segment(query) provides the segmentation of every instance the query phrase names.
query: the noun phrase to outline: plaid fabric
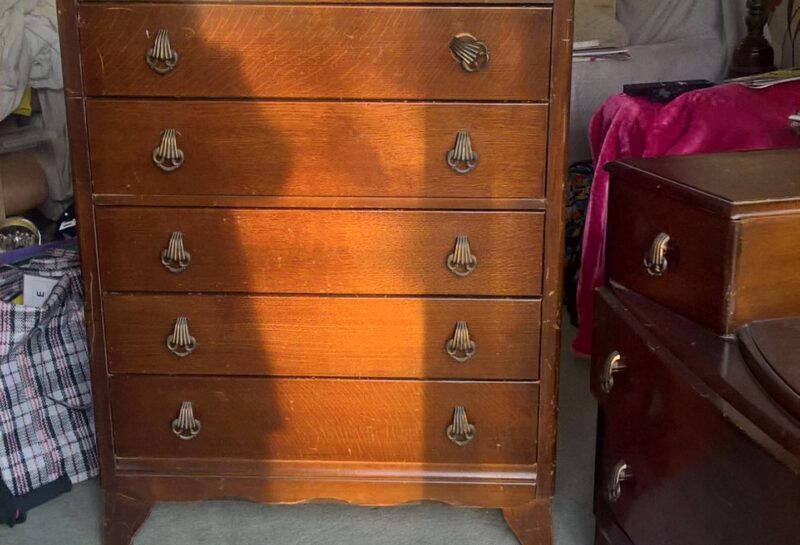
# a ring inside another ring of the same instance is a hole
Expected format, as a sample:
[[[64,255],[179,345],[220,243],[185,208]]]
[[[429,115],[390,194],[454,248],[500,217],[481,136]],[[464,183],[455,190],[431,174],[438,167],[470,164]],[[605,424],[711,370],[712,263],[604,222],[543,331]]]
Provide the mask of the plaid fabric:
[[[78,260],[76,250],[54,250],[19,267],[20,271],[61,279],[41,309],[0,302],[0,476],[14,495],[26,494],[66,474],[75,483],[96,475],[98,471],[89,375],[89,362]]]

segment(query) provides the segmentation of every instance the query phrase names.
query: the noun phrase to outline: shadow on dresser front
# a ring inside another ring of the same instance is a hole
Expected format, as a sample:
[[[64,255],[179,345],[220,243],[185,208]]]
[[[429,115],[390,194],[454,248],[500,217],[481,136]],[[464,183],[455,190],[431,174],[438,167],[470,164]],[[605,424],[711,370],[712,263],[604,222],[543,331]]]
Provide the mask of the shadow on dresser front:
[[[280,503],[327,499],[376,506],[430,500],[461,506],[503,508],[515,531],[526,527],[526,544],[549,542],[549,497],[536,504],[546,136],[548,109],[540,80],[520,73],[517,65],[542,69],[540,56],[502,37],[531,35],[547,46],[550,10],[378,6],[178,4],[81,4],[79,9],[87,133],[106,346],[93,359],[110,374],[94,387],[109,390],[112,437],[100,435],[100,450],[113,453],[113,467],[104,467],[106,545],[127,545],[155,502],[234,498]],[[468,29],[507,49],[497,60],[496,77],[467,73],[447,48]]]

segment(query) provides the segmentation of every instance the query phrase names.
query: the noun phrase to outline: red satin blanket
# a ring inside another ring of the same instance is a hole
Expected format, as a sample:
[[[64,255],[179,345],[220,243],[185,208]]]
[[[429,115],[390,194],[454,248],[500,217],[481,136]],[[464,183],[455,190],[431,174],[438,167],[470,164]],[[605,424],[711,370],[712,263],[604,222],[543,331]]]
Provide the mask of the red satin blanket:
[[[617,159],[776,148],[800,147],[800,136],[791,131],[787,117],[800,111],[800,81],[760,90],[752,90],[737,84],[729,84],[688,93],[666,105],[653,103],[644,99],[618,95],[611,98],[595,113],[590,126],[589,133],[597,169],[590,196],[583,239],[581,269],[577,297],[580,327],[572,348],[579,354],[590,354],[593,313],[593,290],[604,283],[604,262],[609,176],[602,166]]]

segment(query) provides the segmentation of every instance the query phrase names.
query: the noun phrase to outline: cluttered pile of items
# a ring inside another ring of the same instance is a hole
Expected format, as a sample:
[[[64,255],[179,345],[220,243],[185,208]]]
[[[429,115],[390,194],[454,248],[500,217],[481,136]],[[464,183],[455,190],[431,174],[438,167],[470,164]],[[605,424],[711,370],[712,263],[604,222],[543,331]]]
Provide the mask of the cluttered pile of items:
[[[96,475],[98,466],[94,437],[86,334],[68,152],[63,82],[55,3],[51,0],[19,0],[0,3],[0,522],[12,526],[25,520],[28,509],[70,489],[73,483]]]

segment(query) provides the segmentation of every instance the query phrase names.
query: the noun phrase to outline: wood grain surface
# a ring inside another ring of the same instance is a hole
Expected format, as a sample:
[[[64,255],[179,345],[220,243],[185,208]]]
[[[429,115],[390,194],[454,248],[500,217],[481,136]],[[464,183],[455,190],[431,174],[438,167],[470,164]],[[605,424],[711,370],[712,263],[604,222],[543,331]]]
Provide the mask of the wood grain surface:
[[[432,378],[536,379],[538,374],[540,302],[535,300],[473,300],[386,298],[352,298],[164,295],[106,295],[104,302],[109,369],[113,373],[186,374]],[[197,340],[197,347],[188,357],[178,357],[167,349],[165,342],[179,316],[188,318],[190,334]],[[475,355],[462,363],[451,358],[445,349],[446,342],[452,339],[457,321],[467,321],[470,338],[476,345]]]
[[[538,388],[534,383],[509,383],[331,380],[315,379],[191,378],[129,376],[112,377],[112,407],[116,455],[126,457],[241,458],[247,459],[286,460],[515,464],[532,463],[536,458],[536,423]],[[194,439],[182,440],[174,436],[170,426],[184,400],[192,402],[194,415],[203,427]],[[470,423],[476,427],[475,438],[463,447],[455,444],[445,436],[456,406],[465,406]]]
[[[800,228],[800,210],[792,214],[749,218],[740,222],[738,247],[739,253],[736,263],[735,288],[731,296],[733,309],[730,324],[731,330],[750,321],[800,315],[800,237],[796,236]]]
[[[522,212],[439,212],[195,209],[102,207],[95,210],[103,290],[108,291],[194,291],[333,294],[381,294],[535,296],[541,295],[542,214]],[[191,254],[191,265],[182,273],[170,273],[161,263],[161,253],[167,246],[172,232],[183,232],[185,249]],[[446,268],[447,257],[453,253],[458,235],[468,236],[471,249],[478,261],[475,270],[467,277],[459,277]]]
[[[761,215],[749,215],[741,219],[724,217],[719,210],[713,211],[680,195],[693,192],[677,182],[639,184],[639,180],[655,176],[630,169],[619,169],[614,175],[609,194],[608,231],[606,257],[608,278],[683,314],[721,334],[733,333],[736,328],[752,320],[792,316],[800,313],[800,270],[799,266],[800,243],[795,234],[800,226],[800,211],[791,212],[784,210],[782,201],[774,201],[778,209],[774,214],[765,212],[766,203],[761,203]],[[649,275],[642,262],[656,235],[663,232],[670,236],[666,254],[668,269],[660,276]],[[668,188],[675,198],[668,198],[662,187]],[[794,155],[783,153],[783,160],[788,160]],[[743,154],[757,161],[757,154]],[[655,164],[664,169],[664,160]]]
[[[494,8],[212,5],[106,3],[80,6],[81,51],[87,96],[259,97],[544,100],[548,99],[549,80],[551,10],[547,8]],[[466,73],[452,56],[448,46],[453,37],[466,32],[485,42],[490,52],[489,66],[478,72]],[[180,56],[176,68],[168,74],[158,75],[145,62],[146,53],[152,46],[155,33],[161,29],[169,31],[171,44]]]
[[[233,195],[387,197],[507,198],[543,198],[547,117],[546,105],[275,102],[90,100],[87,106],[94,193],[110,194],[163,195]],[[178,145],[186,159],[176,171],[162,172],[152,160],[153,151],[160,143],[162,130],[169,128],[178,130]],[[453,147],[459,130],[469,131],[474,150],[479,156],[478,167],[466,174],[458,174],[447,165],[446,155]]]

